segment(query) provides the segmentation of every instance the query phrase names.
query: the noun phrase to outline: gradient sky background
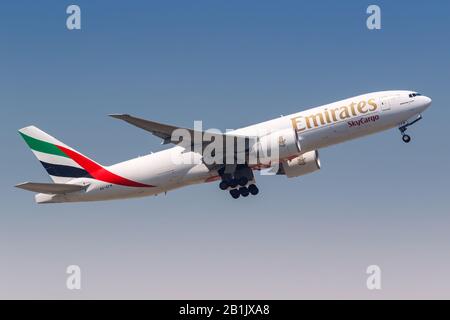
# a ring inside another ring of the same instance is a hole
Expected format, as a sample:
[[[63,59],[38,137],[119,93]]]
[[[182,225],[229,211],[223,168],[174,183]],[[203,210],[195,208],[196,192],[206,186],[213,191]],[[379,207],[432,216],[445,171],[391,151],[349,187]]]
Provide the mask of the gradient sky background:
[[[449,1],[179,1],[54,1],[4,1],[0,6],[0,102],[2,113],[0,130],[2,179],[0,185],[0,298],[184,298],[289,299],[312,298],[450,298],[450,231],[448,122],[450,118]],[[389,89],[413,89],[433,98],[433,106],[424,113],[424,119],[408,131],[414,140],[406,146],[397,129],[321,150],[322,171],[299,178],[256,176],[261,195],[235,201],[214,183],[180,189],[163,196],[124,201],[54,205],[35,205],[32,194],[12,187],[22,181],[49,181],[48,176],[17,133],[18,128],[33,124],[103,164],[110,164],[164,148],[158,139],[141,130],[106,116],[110,113],[129,113],[158,121],[191,127],[194,120],[204,120],[204,128],[237,128],[367,92]],[[66,290],[66,266],[77,263],[82,269],[82,290],[77,292]],[[382,31],[369,31],[366,27],[366,7],[374,2],[382,8]],[[75,2],[82,10],[82,31],[67,31],[65,8]],[[382,291],[366,290],[366,268],[373,263],[382,268]]]

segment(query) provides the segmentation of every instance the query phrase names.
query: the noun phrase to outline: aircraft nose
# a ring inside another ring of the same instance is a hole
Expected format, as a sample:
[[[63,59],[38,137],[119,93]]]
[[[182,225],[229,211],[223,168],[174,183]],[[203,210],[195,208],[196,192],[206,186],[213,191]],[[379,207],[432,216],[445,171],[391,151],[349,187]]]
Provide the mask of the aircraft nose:
[[[424,104],[424,108],[428,108],[431,104],[432,103],[432,99],[426,96],[423,96]]]

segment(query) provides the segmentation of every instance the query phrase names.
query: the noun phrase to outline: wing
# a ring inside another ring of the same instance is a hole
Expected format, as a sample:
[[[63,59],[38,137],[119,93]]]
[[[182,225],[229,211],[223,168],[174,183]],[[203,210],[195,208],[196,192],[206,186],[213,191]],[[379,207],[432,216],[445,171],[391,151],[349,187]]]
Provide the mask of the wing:
[[[160,123],[158,122],[147,120],[139,118],[126,114],[110,114],[111,117],[122,120],[131,124],[135,126],[150,132],[154,135],[164,140],[163,143],[166,144],[171,142],[172,134],[175,130],[179,129],[183,129],[189,131],[192,135],[196,132],[194,130]]]
[[[145,130],[162,139],[163,139],[162,144],[172,143],[187,147],[186,142],[179,144],[183,140],[185,136],[190,136],[190,144],[191,150],[197,142],[196,138],[200,140],[202,153],[205,147],[213,141],[222,141],[223,145],[221,150],[215,150],[216,154],[218,151],[223,161],[219,164],[206,164],[211,169],[224,167],[223,163],[225,163],[227,141],[230,139],[234,139],[234,145],[233,152],[235,160],[239,156],[247,156],[250,149],[257,140],[257,137],[251,136],[236,135],[231,133],[223,134],[219,132],[203,131],[199,131],[187,128],[165,124],[136,117],[126,114],[110,114],[111,117],[122,120],[128,123]],[[180,129],[185,130],[182,137],[177,137],[177,134],[173,135],[174,131]]]
[[[204,141],[203,144],[208,144],[212,141],[210,138],[221,138],[223,142],[228,138],[242,139],[246,140],[244,145],[248,146],[248,142],[251,138],[256,140],[256,137],[252,137],[228,134],[224,134],[211,132],[207,131],[197,131],[192,129],[176,126],[165,124],[136,117],[126,114],[110,114],[111,117],[122,120],[128,123],[145,130],[162,139],[163,139],[163,144],[172,143],[178,144],[181,141],[172,140],[172,133],[176,130],[180,129],[185,130],[191,135],[192,146],[194,143],[194,138],[196,134],[203,138],[203,135],[208,135],[208,136],[209,141]],[[248,147],[246,147],[246,151],[248,151]]]
[[[67,184],[53,183],[40,183],[27,182],[16,185],[15,187],[34,192],[49,194],[62,194],[80,191],[85,189],[89,186],[83,186]]]

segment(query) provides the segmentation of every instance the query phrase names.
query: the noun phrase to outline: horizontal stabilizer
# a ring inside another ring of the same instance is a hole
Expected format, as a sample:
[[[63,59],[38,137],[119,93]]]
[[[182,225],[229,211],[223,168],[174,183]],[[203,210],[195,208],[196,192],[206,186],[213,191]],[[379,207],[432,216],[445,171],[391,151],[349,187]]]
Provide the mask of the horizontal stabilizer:
[[[50,183],[40,183],[27,182],[16,185],[15,187],[34,192],[49,194],[62,194],[80,191],[85,190],[88,186],[82,186],[70,184]]]

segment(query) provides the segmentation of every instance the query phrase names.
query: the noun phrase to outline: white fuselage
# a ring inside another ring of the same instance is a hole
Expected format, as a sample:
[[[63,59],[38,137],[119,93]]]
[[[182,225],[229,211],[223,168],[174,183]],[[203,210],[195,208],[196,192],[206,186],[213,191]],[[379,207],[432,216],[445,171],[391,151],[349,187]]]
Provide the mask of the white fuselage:
[[[332,145],[399,126],[409,119],[421,113],[430,105],[431,101],[428,97],[420,96],[411,97],[412,91],[381,91],[358,96],[303,111],[232,131],[227,134],[246,135],[251,136],[258,132],[272,133],[282,130],[291,129],[295,132],[301,146],[301,153],[319,149]],[[116,185],[88,178],[76,178],[69,183],[89,185],[85,191],[63,195],[54,195],[38,194],[36,200],[40,202],[72,202],[117,199],[155,195],[188,185],[213,181],[219,179],[217,170],[211,170],[203,163],[201,154],[184,150],[180,145],[172,148],[133,159],[107,167],[107,169],[116,174],[141,183],[156,187],[128,187]],[[191,161],[173,161],[177,158],[190,157]]]

